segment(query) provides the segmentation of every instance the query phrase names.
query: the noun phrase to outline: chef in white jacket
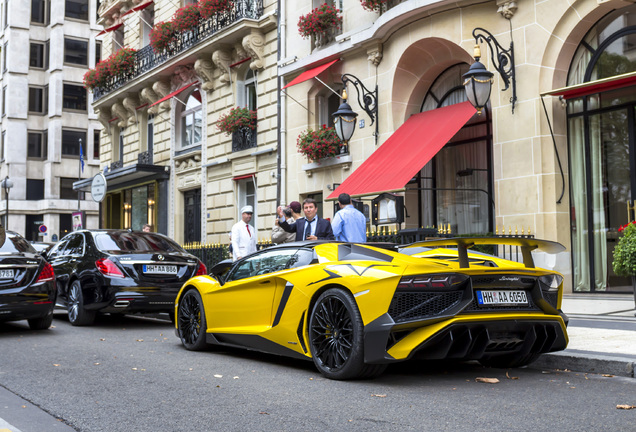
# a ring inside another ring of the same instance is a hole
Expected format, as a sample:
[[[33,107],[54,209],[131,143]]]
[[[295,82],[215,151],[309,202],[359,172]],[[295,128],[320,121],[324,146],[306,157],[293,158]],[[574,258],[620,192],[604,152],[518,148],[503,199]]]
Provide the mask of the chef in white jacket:
[[[245,256],[257,251],[257,233],[253,226],[249,225],[253,214],[253,207],[250,205],[246,205],[241,210],[241,220],[232,226],[231,236],[233,259],[235,261]]]

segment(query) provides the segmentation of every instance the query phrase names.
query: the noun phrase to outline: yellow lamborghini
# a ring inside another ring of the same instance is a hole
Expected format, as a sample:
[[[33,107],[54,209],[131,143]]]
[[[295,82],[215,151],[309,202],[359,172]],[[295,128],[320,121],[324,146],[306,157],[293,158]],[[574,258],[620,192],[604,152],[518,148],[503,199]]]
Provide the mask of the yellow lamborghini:
[[[176,333],[187,350],[201,350],[217,345],[227,345],[312,360],[323,375],[332,379],[366,378],[378,375],[391,363],[411,358],[477,360],[489,367],[514,367],[528,364],[543,353],[562,350],[567,346],[567,317],[561,311],[562,277],[559,273],[534,267],[532,250],[539,249],[552,253],[565,249],[560,244],[541,240],[513,238],[456,238],[421,242],[404,247],[315,241],[283,244],[260,251],[235,262],[224,261],[216,265],[209,276],[194,277],[184,284],[175,301]],[[522,262],[511,261],[469,250],[473,245],[495,244],[499,247],[513,247],[521,251]]]

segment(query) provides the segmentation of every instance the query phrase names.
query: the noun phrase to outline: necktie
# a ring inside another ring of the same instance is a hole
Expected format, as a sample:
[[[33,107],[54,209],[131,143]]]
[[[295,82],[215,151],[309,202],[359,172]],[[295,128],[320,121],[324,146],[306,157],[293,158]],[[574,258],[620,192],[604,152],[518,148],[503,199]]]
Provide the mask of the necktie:
[[[249,227],[249,225],[246,225],[246,228],[249,235],[251,238],[251,233]]]
[[[311,224],[313,221],[313,220],[311,221],[307,220],[306,222],[305,235],[305,239],[309,236],[311,235]]]

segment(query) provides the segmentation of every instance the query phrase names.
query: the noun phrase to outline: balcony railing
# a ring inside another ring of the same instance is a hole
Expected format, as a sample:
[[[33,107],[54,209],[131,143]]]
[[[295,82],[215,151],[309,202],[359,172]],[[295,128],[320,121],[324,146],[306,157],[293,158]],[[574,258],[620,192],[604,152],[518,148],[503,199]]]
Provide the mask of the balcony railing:
[[[259,19],[263,13],[263,0],[234,0],[235,7],[232,11],[217,15],[209,19],[201,21],[199,25],[191,30],[177,34],[171,44],[161,52],[155,53],[151,46],[149,45],[137,51],[133,71],[129,74],[111,77],[105,87],[93,89],[93,97],[94,101],[121,87],[142,74],[157,67],[188,49],[221,31],[236,22],[243,19]]]
[[[232,151],[235,152],[248,149],[253,148],[257,146],[257,130],[246,127],[242,127],[232,133]]]

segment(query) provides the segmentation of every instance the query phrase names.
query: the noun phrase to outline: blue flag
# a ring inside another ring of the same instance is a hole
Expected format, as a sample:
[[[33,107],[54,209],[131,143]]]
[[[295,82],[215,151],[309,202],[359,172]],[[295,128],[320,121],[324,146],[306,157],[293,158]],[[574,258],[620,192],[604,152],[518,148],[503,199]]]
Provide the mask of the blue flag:
[[[82,146],[80,141],[80,143],[80,149],[79,147],[80,159],[81,171],[83,174],[84,166],[83,148]]]

